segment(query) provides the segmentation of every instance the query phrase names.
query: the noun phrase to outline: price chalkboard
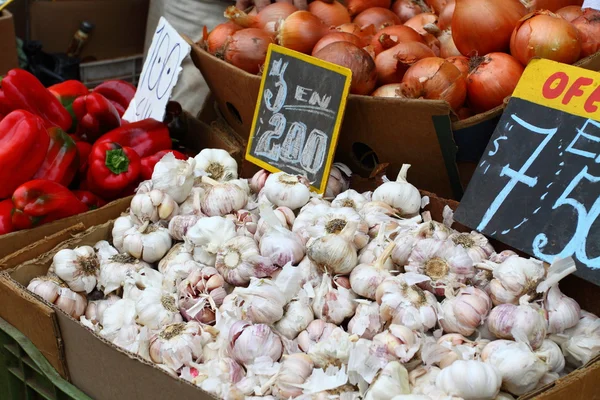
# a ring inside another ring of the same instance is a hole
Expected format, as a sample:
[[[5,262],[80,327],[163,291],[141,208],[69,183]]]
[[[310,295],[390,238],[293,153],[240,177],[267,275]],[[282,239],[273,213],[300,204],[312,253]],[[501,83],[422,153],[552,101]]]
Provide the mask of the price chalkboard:
[[[571,256],[576,259],[578,276],[600,285],[600,74],[575,67],[546,60],[532,60],[526,69],[490,141],[455,215],[456,220],[549,263],[555,259]]]
[[[351,70],[275,45],[270,45],[267,56],[252,127],[246,153],[246,159],[271,172],[283,171],[288,173],[306,176],[312,184],[312,189],[321,194],[325,191],[333,159],[351,80]]]

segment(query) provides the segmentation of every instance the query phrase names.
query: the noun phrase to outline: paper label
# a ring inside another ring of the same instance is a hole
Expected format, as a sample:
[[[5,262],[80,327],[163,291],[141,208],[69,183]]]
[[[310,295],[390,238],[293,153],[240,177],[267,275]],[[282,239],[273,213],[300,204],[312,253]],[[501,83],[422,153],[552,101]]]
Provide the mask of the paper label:
[[[172,91],[178,80],[183,59],[189,55],[191,47],[168,22],[165,18],[161,16],[142,70],[136,93],[122,119],[133,122],[149,118],[162,121],[165,114],[165,108],[170,98]]]

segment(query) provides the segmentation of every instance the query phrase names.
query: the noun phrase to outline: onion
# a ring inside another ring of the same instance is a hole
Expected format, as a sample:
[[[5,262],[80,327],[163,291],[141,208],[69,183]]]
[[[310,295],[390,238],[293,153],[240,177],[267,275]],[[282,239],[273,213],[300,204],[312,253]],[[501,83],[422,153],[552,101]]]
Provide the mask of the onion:
[[[590,8],[583,9],[583,14],[572,22],[572,23],[578,31],[581,42],[581,58],[586,57],[600,51],[600,11]]]
[[[371,93],[375,86],[377,78],[377,73],[374,60],[365,50],[349,42],[336,42],[330,44],[322,49],[314,55],[317,58],[348,68],[352,71],[352,78],[350,92],[353,94],[365,95]]]
[[[315,15],[322,20],[325,25],[330,26],[337,26],[351,22],[351,18],[346,7],[337,1],[333,1],[329,4],[323,1],[318,0],[308,4],[308,11]]]
[[[249,15],[233,6],[228,7],[225,12],[225,16],[242,27],[249,28],[249,27],[262,29],[269,33],[274,34],[276,31],[276,24],[281,20],[286,18],[293,13],[298,10],[295,6],[289,3],[282,2],[270,4],[263,9],[255,16]]]
[[[417,41],[420,42],[425,43],[425,41],[421,35],[411,28],[403,25],[395,25],[383,29],[373,36],[371,44],[376,55],[383,51],[396,45],[401,42]]]
[[[575,6],[571,5],[573,6],[567,6],[562,8],[555,12],[569,22],[571,22],[583,14],[583,9],[579,6]]]
[[[438,25],[440,29],[445,30],[451,27],[451,23],[456,4],[454,0],[450,0],[444,8],[439,14]]]
[[[388,26],[397,25],[401,24],[400,18],[396,14],[390,10],[385,8],[377,7],[373,7],[375,8],[370,8],[362,12],[356,16],[353,22],[364,28],[370,25],[374,25],[376,30],[379,31]]]
[[[492,52],[504,51],[508,49],[512,32],[517,23],[527,12],[526,8],[517,0],[456,0],[456,4],[451,25],[454,43],[461,54],[469,56],[486,54]]]
[[[530,59],[534,57],[539,57],[569,64],[573,63],[578,60],[581,52],[581,41],[577,29],[571,24],[556,14],[546,11],[536,11],[521,19],[515,28],[510,41],[510,51],[512,55],[524,65],[527,65]]]
[[[448,0],[426,0],[427,5],[431,8],[434,12],[439,14],[449,2]]]
[[[351,16],[355,16],[370,8],[376,7],[380,7],[384,8],[389,9],[391,5],[391,0],[346,0],[345,3],[348,10]]]
[[[425,41],[426,44],[434,51],[436,55],[440,56],[440,44],[438,39],[425,28],[426,26],[430,29],[435,26],[437,28],[438,16],[432,13],[423,13],[406,21],[404,25],[409,27],[413,29],[421,35]]]
[[[314,47],[312,51],[313,56],[319,51],[328,45],[335,42],[349,42],[359,47],[363,47],[363,40],[359,37],[355,35],[349,33],[343,32],[333,32],[324,36]]]
[[[470,68],[470,61],[468,57],[464,56],[452,56],[454,57],[449,57],[445,59],[450,62],[456,66],[466,78],[468,76]]]
[[[380,53],[375,59],[378,77],[378,84],[383,85],[393,83],[400,83],[407,69],[418,60],[429,57],[436,57],[431,49],[423,43],[417,42],[404,42]]]
[[[392,5],[391,9],[400,19],[402,23],[403,23],[417,15],[424,12],[430,12],[429,7],[421,0],[396,0]]]
[[[417,93],[417,96],[427,99],[434,99],[445,100],[453,110],[457,110],[464,104],[466,97],[466,79],[459,69],[449,62],[441,58],[435,57],[429,57],[418,61],[406,71],[402,83],[406,84],[409,91]]]
[[[372,94],[373,97],[396,98],[414,98],[418,97],[416,93],[409,94],[410,90],[405,83],[396,83],[394,84],[390,84],[384,85],[376,89]]]
[[[271,35],[261,29],[253,28],[246,28],[238,31],[231,35],[230,39],[225,46],[224,53],[224,60],[232,64],[245,71],[253,74],[257,74],[264,63],[269,45],[273,42]]]
[[[485,112],[503,104],[505,98],[512,94],[524,70],[523,66],[513,57],[505,53],[490,53],[483,57],[473,57],[471,60],[471,70],[467,79],[467,96],[470,107],[477,113]]]
[[[574,5],[581,7],[583,3],[583,0],[522,0],[526,6],[530,11],[541,10],[548,10],[554,12],[562,8],[567,6]]]
[[[336,31],[348,33],[355,35],[362,39],[364,46],[368,45],[371,41],[376,32],[374,25],[371,25],[363,29],[359,25],[352,23],[344,24],[337,27]]]
[[[328,31],[327,27],[322,22],[319,18],[307,11],[296,11],[285,19],[279,23],[278,30],[277,40],[280,45],[293,50],[306,54],[310,54],[314,46]]]
[[[217,25],[210,33],[204,36],[204,43],[208,52],[214,55],[222,51],[229,37],[236,32],[244,28],[232,22],[228,22]]]

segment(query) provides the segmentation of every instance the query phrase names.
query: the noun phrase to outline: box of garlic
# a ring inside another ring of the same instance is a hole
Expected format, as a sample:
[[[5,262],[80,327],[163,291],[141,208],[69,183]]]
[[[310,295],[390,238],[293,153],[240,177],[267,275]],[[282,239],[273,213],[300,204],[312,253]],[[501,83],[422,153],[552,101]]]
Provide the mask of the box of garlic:
[[[328,201],[310,194],[303,179],[261,171],[250,179],[238,179],[232,160],[213,150],[202,153],[198,163],[222,172],[220,180],[190,172],[186,161],[163,159],[156,168],[173,175],[171,179],[154,179],[141,184],[128,214],[79,234],[38,257],[0,275],[0,292],[54,309],[70,380],[94,399],[134,398],[157,399],[195,398],[342,399],[501,399],[522,398],[562,399],[568,389],[570,399],[590,399],[596,395],[595,384],[600,377],[600,320],[594,315],[600,307],[593,297],[594,287],[569,275],[574,264],[563,259],[549,266],[493,244],[480,234],[453,227],[452,211],[458,204],[418,192],[406,179],[407,166],[396,181],[384,183],[373,191],[361,193],[348,188],[346,180],[332,180],[332,196]]]

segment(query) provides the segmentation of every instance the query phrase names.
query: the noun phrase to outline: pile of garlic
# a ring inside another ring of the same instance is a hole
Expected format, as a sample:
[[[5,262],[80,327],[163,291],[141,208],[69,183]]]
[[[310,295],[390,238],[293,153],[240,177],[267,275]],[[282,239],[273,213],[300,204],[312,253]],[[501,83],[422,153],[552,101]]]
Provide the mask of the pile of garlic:
[[[224,150],[206,149],[186,162],[167,155],[156,166],[151,180],[142,183],[132,201],[129,214],[115,220],[111,240],[57,252],[48,275],[31,280],[28,289],[52,303],[107,340],[214,395],[225,399],[266,398],[399,400],[404,399],[510,399],[548,383],[581,366],[600,353],[600,318],[581,310],[576,302],[560,292],[557,281],[575,269],[572,260],[560,260],[548,268],[539,260],[522,258],[509,250],[497,254],[481,233],[459,233],[451,229],[451,213],[446,212],[445,225],[419,212],[427,200],[405,179],[409,166],[403,167],[396,181],[388,181],[371,193],[360,193],[348,188],[348,168],[335,166],[326,199],[312,194],[305,178],[281,173],[258,172],[251,180],[238,179],[236,163]]]

